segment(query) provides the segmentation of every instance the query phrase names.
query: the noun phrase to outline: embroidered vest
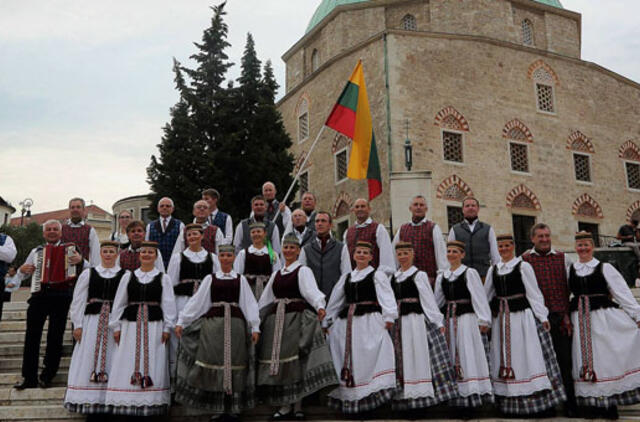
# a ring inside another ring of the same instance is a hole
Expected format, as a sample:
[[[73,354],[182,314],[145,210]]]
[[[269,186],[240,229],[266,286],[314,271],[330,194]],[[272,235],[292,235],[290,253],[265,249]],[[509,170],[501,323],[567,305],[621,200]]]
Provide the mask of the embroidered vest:
[[[592,311],[605,308],[618,307],[618,305],[611,300],[611,295],[605,278],[603,272],[603,264],[601,261],[590,275],[582,276],[578,276],[573,265],[570,266],[569,283],[569,287],[573,297],[570,303],[570,311],[578,311],[578,297],[584,295],[596,295],[589,298],[591,312]]]
[[[373,258],[370,264],[374,269],[377,269],[379,265],[379,249],[377,243],[377,239],[376,235],[378,226],[378,222],[373,222],[365,227],[357,228],[354,226],[348,227],[346,239],[351,261],[352,268],[356,268],[356,264],[353,255],[358,241],[365,241],[371,243],[373,246]]]
[[[72,227],[68,224],[62,224],[62,236],[61,243],[74,243],[79,251],[83,258],[89,261],[90,257],[90,244],[89,240],[91,228],[89,224],[84,224],[78,227]]]
[[[139,305],[134,303],[144,302],[147,303],[157,303],[159,304],[148,305],[149,315],[148,321],[159,321],[163,319],[163,312],[161,307],[163,287],[162,284],[163,273],[158,273],[150,283],[144,284],[140,282],[135,273],[132,273],[127,287],[128,299],[129,304],[125,309],[121,319],[129,321],[136,321]]]
[[[433,286],[437,273],[437,265],[435,255],[435,250],[433,242],[433,232],[435,225],[432,221],[426,221],[425,223],[415,226],[409,223],[402,225],[400,229],[400,233],[399,237],[401,241],[410,242],[414,247],[414,265],[421,271],[426,272]]]
[[[467,269],[453,281],[443,276],[441,285],[443,293],[447,302],[462,300],[467,300],[471,301],[472,298],[467,286],[467,281],[466,277],[467,273]],[[462,315],[468,313],[473,313],[474,311],[471,303],[461,303],[456,305],[456,315]],[[444,313],[446,313],[447,306],[446,305],[440,310]]]
[[[99,314],[103,304],[102,302],[97,302],[91,303],[92,298],[102,301],[107,301],[113,303],[117,289],[125,270],[121,269],[113,278],[103,278],[95,268],[91,268],[90,272],[89,287],[88,291],[87,304],[85,308],[85,315],[94,315]]]
[[[345,295],[345,306],[341,311],[339,315],[340,318],[346,318],[347,316],[349,305],[353,303],[366,302],[376,302],[376,304],[366,304],[357,306],[354,315],[363,315],[369,313],[381,312],[381,308],[378,303],[374,280],[375,271],[371,271],[365,278],[357,282],[351,282],[351,274],[347,275],[344,283]]]
[[[180,282],[174,286],[174,291],[175,295],[189,296],[193,295],[194,281],[182,282],[182,280],[198,280],[202,281],[206,276],[212,273],[213,264],[211,254],[207,253],[205,260],[202,262],[196,263],[190,260],[183,252],[181,257],[179,278]]]
[[[395,297],[397,301],[404,299],[418,299],[418,303],[399,303],[399,312],[401,316],[407,315],[413,313],[422,314],[423,312],[419,299],[419,292],[415,282],[415,277],[418,272],[417,271],[402,282],[398,282],[394,274],[391,280],[391,286],[394,292]]]
[[[531,307],[526,297],[526,292],[522,278],[520,267],[522,262],[518,262],[511,272],[503,275],[498,275],[497,267],[495,264],[492,268],[492,274],[496,297],[491,300],[491,308],[494,313],[498,312],[499,308],[499,302],[498,298],[504,297],[508,297],[516,295],[525,295],[522,297],[508,299],[508,301],[510,312],[515,312],[522,311]]]

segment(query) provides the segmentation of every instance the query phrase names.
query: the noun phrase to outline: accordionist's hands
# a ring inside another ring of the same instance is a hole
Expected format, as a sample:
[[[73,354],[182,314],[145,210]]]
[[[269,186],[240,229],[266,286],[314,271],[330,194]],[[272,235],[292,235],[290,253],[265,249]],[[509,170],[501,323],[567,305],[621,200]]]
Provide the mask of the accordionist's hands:
[[[178,339],[181,339],[183,332],[183,327],[179,325],[176,325],[174,329],[175,334]]]
[[[320,321],[324,321],[322,320],[326,317],[326,313],[325,309],[319,309],[317,312],[319,322]]]
[[[73,265],[76,265],[82,262],[82,256],[76,251],[74,251],[74,255],[69,258],[69,263]]]
[[[121,331],[115,331],[114,334],[114,340],[117,345],[119,345],[121,333]]]
[[[163,331],[161,340],[162,344],[166,344],[170,337],[170,334],[168,332],[164,332]]]
[[[79,343],[81,342],[82,336],[82,328],[77,328],[73,330],[73,338]]]
[[[260,337],[260,333],[258,332],[253,332],[251,336],[252,343],[254,344],[254,345],[258,343]]]
[[[19,269],[22,274],[28,275],[32,274],[35,270],[35,266],[31,264],[23,264]]]

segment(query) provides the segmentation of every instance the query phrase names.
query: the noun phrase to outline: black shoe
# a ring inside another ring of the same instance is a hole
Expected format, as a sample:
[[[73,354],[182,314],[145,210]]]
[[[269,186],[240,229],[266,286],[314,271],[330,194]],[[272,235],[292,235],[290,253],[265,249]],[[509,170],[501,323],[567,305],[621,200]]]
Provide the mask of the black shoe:
[[[15,384],[13,388],[17,390],[22,390],[30,388],[34,388],[38,387],[38,383],[30,381],[24,380],[23,381]]]
[[[580,416],[578,411],[575,406],[569,406],[565,404],[565,406],[563,412],[564,417],[569,418],[579,418],[582,416]]]
[[[608,408],[601,414],[603,418],[611,420],[615,420],[619,419],[619,416],[617,406],[613,406]]]
[[[49,388],[52,386],[52,380],[48,378],[42,378],[42,376],[39,380],[38,385],[42,388],[44,389]]]

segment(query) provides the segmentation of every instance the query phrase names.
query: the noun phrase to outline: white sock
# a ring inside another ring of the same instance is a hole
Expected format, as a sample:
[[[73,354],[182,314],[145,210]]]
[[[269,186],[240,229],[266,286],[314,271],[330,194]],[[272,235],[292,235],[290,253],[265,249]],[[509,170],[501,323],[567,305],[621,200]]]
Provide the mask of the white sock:
[[[279,413],[284,415],[289,413],[291,410],[291,409],[290,405],[287,405],[283,406],[279,409],[278,410]]]

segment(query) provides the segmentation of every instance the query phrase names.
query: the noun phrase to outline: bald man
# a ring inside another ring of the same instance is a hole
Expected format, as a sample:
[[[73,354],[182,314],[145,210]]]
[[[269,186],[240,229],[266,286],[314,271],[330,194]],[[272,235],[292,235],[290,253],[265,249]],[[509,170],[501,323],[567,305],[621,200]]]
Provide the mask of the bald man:
[[[158,201],[157,208],[159,218],[153,221],[147,225],[145,238],[146,240],[158,242],[158,248],[163,259],[164,266],[166,271],[173,250],[178,237],[184,228],[184,224],[179,220],[172,217],[174,209],[174,203],[172,199],[168,197],[163,197]]]
[[[314,231],[308,227],[307,220],[307,216],[305,212],[301,209],[297,209],[292,212],[291,216],[292,228],[291,232],[296,235],[296,236],[300,242],[300,247],[303,248],[314,236]],[[282,243],[286,234],[282,238]]]
[[[284,203],[280,203],[276,198],[277,191],[274,182],[268,181],[262,185],[262,194],[266,202],[267,208],[265,214],[265,218],[275,223],[278,228],[280,233],[283,233],[288,222],[290,221],[292,212]],[[279,211],[277,218],[275,216],[278,209]]]
[[[200,224],[203,228],[202,247],[209,252],[217,255],[219,245],[224,244],[224,237],[221,229],[217,226],[210,223],[210,209],[207,201],[201,199],[195,202],[193,206],[194,223]],[[172,254],[180,254],[188,247],[185,239],[184,228],[179,232],[180,233],[173,249]]]

